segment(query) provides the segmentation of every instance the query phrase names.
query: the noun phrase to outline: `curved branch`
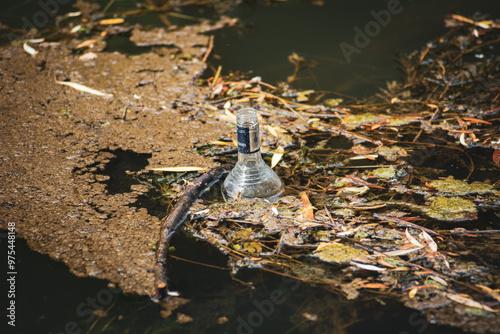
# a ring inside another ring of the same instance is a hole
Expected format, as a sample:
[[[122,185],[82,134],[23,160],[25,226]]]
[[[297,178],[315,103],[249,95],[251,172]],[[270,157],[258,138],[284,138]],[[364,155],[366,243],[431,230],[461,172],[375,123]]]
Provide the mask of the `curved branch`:
[[[169,215],[162,219],[161,233],[156,254],[156,262],[154,267],[155,281],[154,290],[152,298],[156,302],[166,299],[170,295],[168,289],[168,280],[166,268],[167,257],[170,240],[177,227],[181,225],[187,216],[189,209],[193,203],[206,189],[219,180],[226,171],[226,167],[217,167],[199,177],[187,187]]]

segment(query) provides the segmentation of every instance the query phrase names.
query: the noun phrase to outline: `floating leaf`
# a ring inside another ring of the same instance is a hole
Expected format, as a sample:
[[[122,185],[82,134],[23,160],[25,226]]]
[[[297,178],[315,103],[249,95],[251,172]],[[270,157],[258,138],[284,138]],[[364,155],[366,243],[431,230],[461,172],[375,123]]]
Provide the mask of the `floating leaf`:
[[[436,252],[438,248],[437,245],[430,235],[424,231],[422,232],[421,232],[419,236],[423,239],[424,239],[427,244],[428,247],[431,251]]]
[[[97,58],[97,54],[93,52],[89,52],[80,56],[79,59],[83,61],[93,60]]]
[[[360,285],[361,288],[380,289],[386,289],[390,288],[386,285],[381,283],[367,283],[365,284]]]
[[[353,258],[358,257],[364,257],[370,254],[366,251],[348,246],[343,244],[332,242],[334,243],[329,243],[321,242],[313,253],[313,256],[317,257],[321,260],[327,262],[333,263],[344,264],[349,263]]]
[[[37,51],[32,47],[26,43],[24,43],[23,46],[24,51],[33,56],[34,56],[39,52]]]
[[[173,172],[184,172],[203,171],[207,171],[208,169],[209,168],[190,166],[186,166],[182,167],[158,167],[150,168],[148,169],[154,171]]]
[[[271,168],[274,168],[279,162],[282,158],[284,154],[284,148],[280,146],[280,147],[277,148],[273,155],[272,159]]]
[[[360,263],[352,261],[349,263],[351,264],[362,269],[363,269],[371,271],[385,271],[386,269],[372,265],[368,264]]]
[[[112,94],[104,93],[102,92],[88,87],[77,83],[65,81],[56,81],[56,83],[63,85],[65,85],[80,91],[86,92],[91,94],[101,96],[110,97],[114,96]]]
[[[266,127],[270,134],[271,133],[274,137],[278,137],[278,134],[276,130],[270,125],[266,125]]]
[[[408,240],[414,245],[418,247],[423,248],[424,246],[419,242],[409,233],[408,229],[406,229],[405,232],[405,234]]]
[[[309,100],[309,95],[315,91],[313,90],[307,90],[305,91],[297,92],[297,95],[296,100],[299,102],[304,102]]]
[[[70,32],[71,33],[75,33],[79,31],[82,27],[81,25],[77,25],[71,29]]]
[[[440,277],[435,275],[430,275],[432,276],[428,276],[432,279],[441,284],[445,286],[449,285],[448,284],[445,280]]]
[[[466,117],[462,117],[462,119],[467,121],[471,123],[478,123],[491,125],[493,123],[490,123],[490,122],[475,118]]]
[[[499,166],[500,166],[500,150],[495,150],[493,154],[493,155],[492,159],[495,164]]]
[[[299,219],[307,219],[314,220],[315,218],[314,219],[313,207],[306,193],[307,192],[302,192],[301,196],[301,200],[303,204],[303,206],[299,209],[302,213],[299,215]]]
[[[210,142],[211,145],[224,146],[232,144],[232,142],[228,142],[220,141],[217,140],[215,141]]]
[[[99,24],[104,25],[109,25],[120,24],[124,22],[125,20],[122,18],[114,18],[110,19],[104,19],[99,21]]]
[[[468,146],[466,142],[465,141],[465,133],[463,133],[465,132],[461,133],[459,140],[462,145],[466,147]]]
[[[415,248],[403,249],[391,251],[385,252],[382,254],[389,256],[395,256],[404,255],[417,251],[421,249],[421,247],[417,247]]]
[[[76,48],[77,49],[88,47],[89,47],[98,42],[98,39],[91,39],[86,41],[85,41],[77,45]]]
[[[482,309],[486,311],[493,312],[499,312],[487,306],[482,304],[467,297],[462,296],[457,294],[449,293],[445,293],[445,296],[450,299],[458,303],[474,308]]]

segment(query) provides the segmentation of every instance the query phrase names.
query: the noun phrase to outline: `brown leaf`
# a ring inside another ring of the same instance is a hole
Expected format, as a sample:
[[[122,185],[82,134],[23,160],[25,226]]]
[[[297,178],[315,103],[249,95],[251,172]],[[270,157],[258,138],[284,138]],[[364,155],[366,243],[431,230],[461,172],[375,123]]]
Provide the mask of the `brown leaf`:
[[[498,311],[491,308],[490,307],[473,300],[467,297],[452,293],[445,293],[445,296],[450,299],[458,303],[465,305],[469,307],[481,309],[491,312],[498,312]]]
[[[493,154],[493,155],[492,159],[495,164],[499,166],[500,166],[500,150],[495,150]]]
[[[299,215],[299,219],[302,218],[312,220],[316,219],[314,218],[313,207],[306,193],[307,192],[302,192],[301,196],[301,200],[304,204],[303,205],[300,209],[301,214]]]
[[[462,117],[462,119],[467,121],[471,123],[476,123],[487,124],[491,125],[493,123],[490,123],[490,122],[479,119],[467,117]]]
[[[380,289],[386,289],[390,288],[388,286],[381,283],[367,283],[365,284],[360,285],[361,288]]]

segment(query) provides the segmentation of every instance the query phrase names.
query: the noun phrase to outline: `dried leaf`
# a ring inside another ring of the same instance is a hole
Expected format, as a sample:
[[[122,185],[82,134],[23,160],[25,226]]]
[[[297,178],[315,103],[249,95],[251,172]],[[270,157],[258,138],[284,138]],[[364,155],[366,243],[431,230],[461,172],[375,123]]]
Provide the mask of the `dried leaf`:
[[[77,25],[71,29],[70,32],[71,33],[73,34],[74,33],[78,32],[82,27],[81,25]]]
[[[274,215],[277,216],[279,215],[278,209],[277,208],[273,206],[272,208],[271,206],[271,209]]]
[[[414,288],[410,290],[409,293],[409,298],[414,298],[417,292],[418,292],[418,288]]]
[[[467,117],[462,117],[462,119],[467,121],[471,123],[475,123],[486,124],[490,125],[493,123],[490,123],[490,122],[479,119]]]
[[[210,142],[211,145],[224,146],[232,144],[232,142],[228,142],[220,141],[217,140],[215,141]]]
[[[93,52],[89,52],[80,56],[79,59],[83,61],[93,60],[97,58],[97,54]]]
[[[430,277],[430,278],[439,283],[445,286],[448,286],[448,284],[445,280],[438,276],[432,275],[428,277]]]
[[[413,248],[397,250],[385,252],[382,254],[389,256],[396,256],[408,254],[419,250],[423,248],[420,247],[415,247],[417,248]]]
[[[436,252],[438,248],[437,245],[430,235],[429,235],[425,231],[421,232],[419,236],[426,241],[427,245],[431,251]]]
[[[493,162],[497,165],[500,166],[500,149],[499,151],[498,149],[494,151],[492,158]]]
[[[272,159],[271,168],[274,168],[279,162],[282,158],[284,154],[284,148],[281,146],[277,148],[273,155]]]
[[[65,81],[56,81],[56,83],[63,85],[65,85],[80,91],[86,92],[91,94],[101,96],[110,97],[114,96],[112,94],[104,93],[102,92],[88,87],[77,83]]]
[[[466,147],[468,146],[466,142],[465,141],[465,133],[463,133],[465,132],[461,133],[459,140],[462,145]]]
[[[362,269],[363,269],[371,271],[385,271],[386,269],[372,265],[368,264],[360,263],[352,261],[349,263],[351,264]]]
[[[306,193],[307,192],[302,192],[301,196],[301,200],[303,204],[303,206],[299,209],[302,213],[299,215],[299,219],[303,218],[312,220],[316,219],[314,218],[313,207]]]
[[[275,137],[278,137],[278,133],[277,132],[272,126],[268,125],[266,125],[266,129],[270,132],[269,133]]]
[[[98,39],[91,39],[86,41],[85,41],[77,45],[76,48],[77,49],[88,47],[89,47],[98,42]]]
[[[37,51],[32,47],[25,42],[23,45],[23,47],[24,51],[31,55],[32,56],[34,56],[39,52]]]
[[[451,300],[452,300],[458,303],[474,308],[482,309],[486,311],[493,312],[497,312],[499,311],[493,309],[488,306],[482,304],[467,297],[452,293],[445,293],[445,296]]]
[[[120,24],[124,22],[125,20],[122,18],[114,18],[110,19],[104,19],[99,21],[99,24],[104,25],[109,25]]]
[[[155,171],[174,172],[184,172],[203,171],[207,171],[208,169],[209,168],[199,167],[189,166],[185,166],[183,167],[161,167],[149,168],[149,170]]]
[[[406,229],[405,232],[405,234],[408,240],[414,245],[418,247],[423,248],[424,246],[418,241],[409,233],[408,229]]]
[[[379,289],[387,289],[390,287],[381,283],[367,283],[359,286],[362,288]]]

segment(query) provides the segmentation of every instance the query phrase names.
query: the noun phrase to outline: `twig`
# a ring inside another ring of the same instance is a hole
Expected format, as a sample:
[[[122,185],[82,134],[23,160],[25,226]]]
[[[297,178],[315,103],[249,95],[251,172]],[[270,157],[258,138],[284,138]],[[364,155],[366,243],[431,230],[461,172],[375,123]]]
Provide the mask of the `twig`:
[[[447,233],[454,234],[470,234],[472,235],[477,234],[479,235],[484,234],[500,234],[500,230],[476,230],[474,231],[457,228],[455,229],[447,232]]]
[[[406,227],[410,227],[422,230],[430,234],[441,236],[440,234],[432,230],[426,228],[419,225],[408,222],[402,219],[397,218],[375,213],[373,217],[380,219],[380,220],[384,220],[398,224]]]
[[[193,203],[209,186],[218,181],[226,170],[226,167],[217,167],[199,177],[190,184],[185,190],[179,201],[175,205],[171,213],[162,220],[162,224],[158,246],[156,253],[156,262],[154,268],[155,280],[154,291],[152,299],[157,302],[165,299],[169,296],[168,285],[168,280],[166,268],[167,257],[170,239],[174,233],[176,228],[184,221],[187,216],[187,212]]]
[[[202,60],[203,63],[207,63],[206,62],[209,56],[213,49],[214,45],[214,35],[211,35],[209,38],[209,44],[206,52],[205,52],[204,56]]]

